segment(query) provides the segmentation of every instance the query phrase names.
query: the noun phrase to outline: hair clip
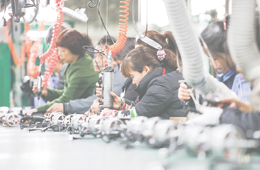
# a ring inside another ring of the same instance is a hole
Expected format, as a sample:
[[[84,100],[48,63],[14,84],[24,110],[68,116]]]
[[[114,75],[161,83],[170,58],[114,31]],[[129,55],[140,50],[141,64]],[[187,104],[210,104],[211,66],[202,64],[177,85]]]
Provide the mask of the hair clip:
[[[166,55],[166,52],[163,50],[158,50],[157,52],[157,56],[160,61],[163,61]]]

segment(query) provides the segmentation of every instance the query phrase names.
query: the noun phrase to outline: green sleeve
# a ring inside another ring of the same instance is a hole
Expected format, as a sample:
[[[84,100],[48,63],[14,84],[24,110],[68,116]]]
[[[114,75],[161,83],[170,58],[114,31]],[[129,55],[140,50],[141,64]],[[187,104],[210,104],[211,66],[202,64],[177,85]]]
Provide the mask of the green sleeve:
[[[96,76],[90,76],[92,77],[82,78],[73,78],[68,86],[64,91],[61,96],[49,103],[45,105],[41,106],[36,109],[39,111],[45,111],[51,106],[55,103],[66,103],[70,101],[71,100],[79,99],[82,95],[88,88],[89,90],[91,86],[96,79]],[[54,97],[59,94],[53,91],[51,93]],[[92,87],[91,90],[93,89]]]
[[[47,92],[48,90],[47,95],[48,96],[42,96],[44,100],[48,101],[52,101],[58,98],[62,95],[64,90],[56,90],[47,88]]]

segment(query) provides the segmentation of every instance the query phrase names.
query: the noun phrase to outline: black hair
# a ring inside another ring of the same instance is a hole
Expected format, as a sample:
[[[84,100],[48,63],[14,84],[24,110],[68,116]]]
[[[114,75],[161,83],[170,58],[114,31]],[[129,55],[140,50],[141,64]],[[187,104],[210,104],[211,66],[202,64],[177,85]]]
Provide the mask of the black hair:
[[[116,42],[116,39],[114,37],[108,36],[104,36],[99,40],[98,45],[105,45],[105,44],[109,45],[113,45],[114,44],[113,41]]]
[[[45,38],[45,42],[46,44],[50,44],[52,38],[53,30],[53,26],[50,26],[47,31],[47,34]],[[66,29],[68,29],[66,27],[62,26],[61,27],[60,32],[61,32]]]
[[[86,50],[82,47],[86,45],[88,46],[92,46],[92,42],[89,36],[88,37],[85,33],[83,34],[74,29],[65,29],[59,34],[57,38],[56,45],[59,47],[63,47],[69,49],[71,52],[72,53],[80,56],[81,57],[82,55],[83,57],[86,52]]]
[[[133,71],[142,72],[144,67],[147,66],[153,69],[156,67],[168,67],[174,70],[178,69],[177,68],[176,57],[174,53],[171,50],[167,49],[162,49],[164,50],[166,54],[165,58],[161,61],[158,59],[157,52],[158,50],[143,46],[141,46],[134,49],[128,53],[126,58],[122,61],[121,70],[123,76],[125,77],[129,77],[131,76],[130,74],[131,70]]]
[[[121,61],[126,57],[129,52],[135,48],[135,38],[131,37],[128,37],[124,47],[123,48],[120,52],[116,53],[113,57],[114,61],[119,61],[117,60]]]

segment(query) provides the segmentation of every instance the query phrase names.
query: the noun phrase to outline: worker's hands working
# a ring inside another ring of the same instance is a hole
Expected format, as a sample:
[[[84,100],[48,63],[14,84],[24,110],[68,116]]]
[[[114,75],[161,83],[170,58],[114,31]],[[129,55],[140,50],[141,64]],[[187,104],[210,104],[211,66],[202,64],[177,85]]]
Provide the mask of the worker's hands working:
[[[47,88],[46,84],[43,82],[41,86],[42,88],[42,90],[41,95],[46,96],[47,96],[48,91]],[[37,93],[38,89],[38,84],[34,84],[32,90],[35,94]]]

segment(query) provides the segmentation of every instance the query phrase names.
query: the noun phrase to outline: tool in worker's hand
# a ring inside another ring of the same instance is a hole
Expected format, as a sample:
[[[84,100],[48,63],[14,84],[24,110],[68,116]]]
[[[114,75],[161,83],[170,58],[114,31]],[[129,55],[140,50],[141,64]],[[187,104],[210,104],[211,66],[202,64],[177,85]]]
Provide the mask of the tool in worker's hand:
[[[114,70],[111,66],[111,51],[109,51],[108,56],[108,68],[107,66],[104,70],[103,81],[103,85],[102,90],[104,101],[103,99],[103,104],[104,108],[107,108],[112,109],[113,107],[113,96],[112,98],[111,93],[113,90],[113,84],[114,74]]]
[[[188,99],[190,100],[185,100],[183,106],[184,109],[187,109],[190,105],[192,102],[192,98]],[[189,85],[187,83],[185,80],[179,80],[178,82],[181,84],[182,83],[186,84],[188,88],[189,89],[193,88]]]

